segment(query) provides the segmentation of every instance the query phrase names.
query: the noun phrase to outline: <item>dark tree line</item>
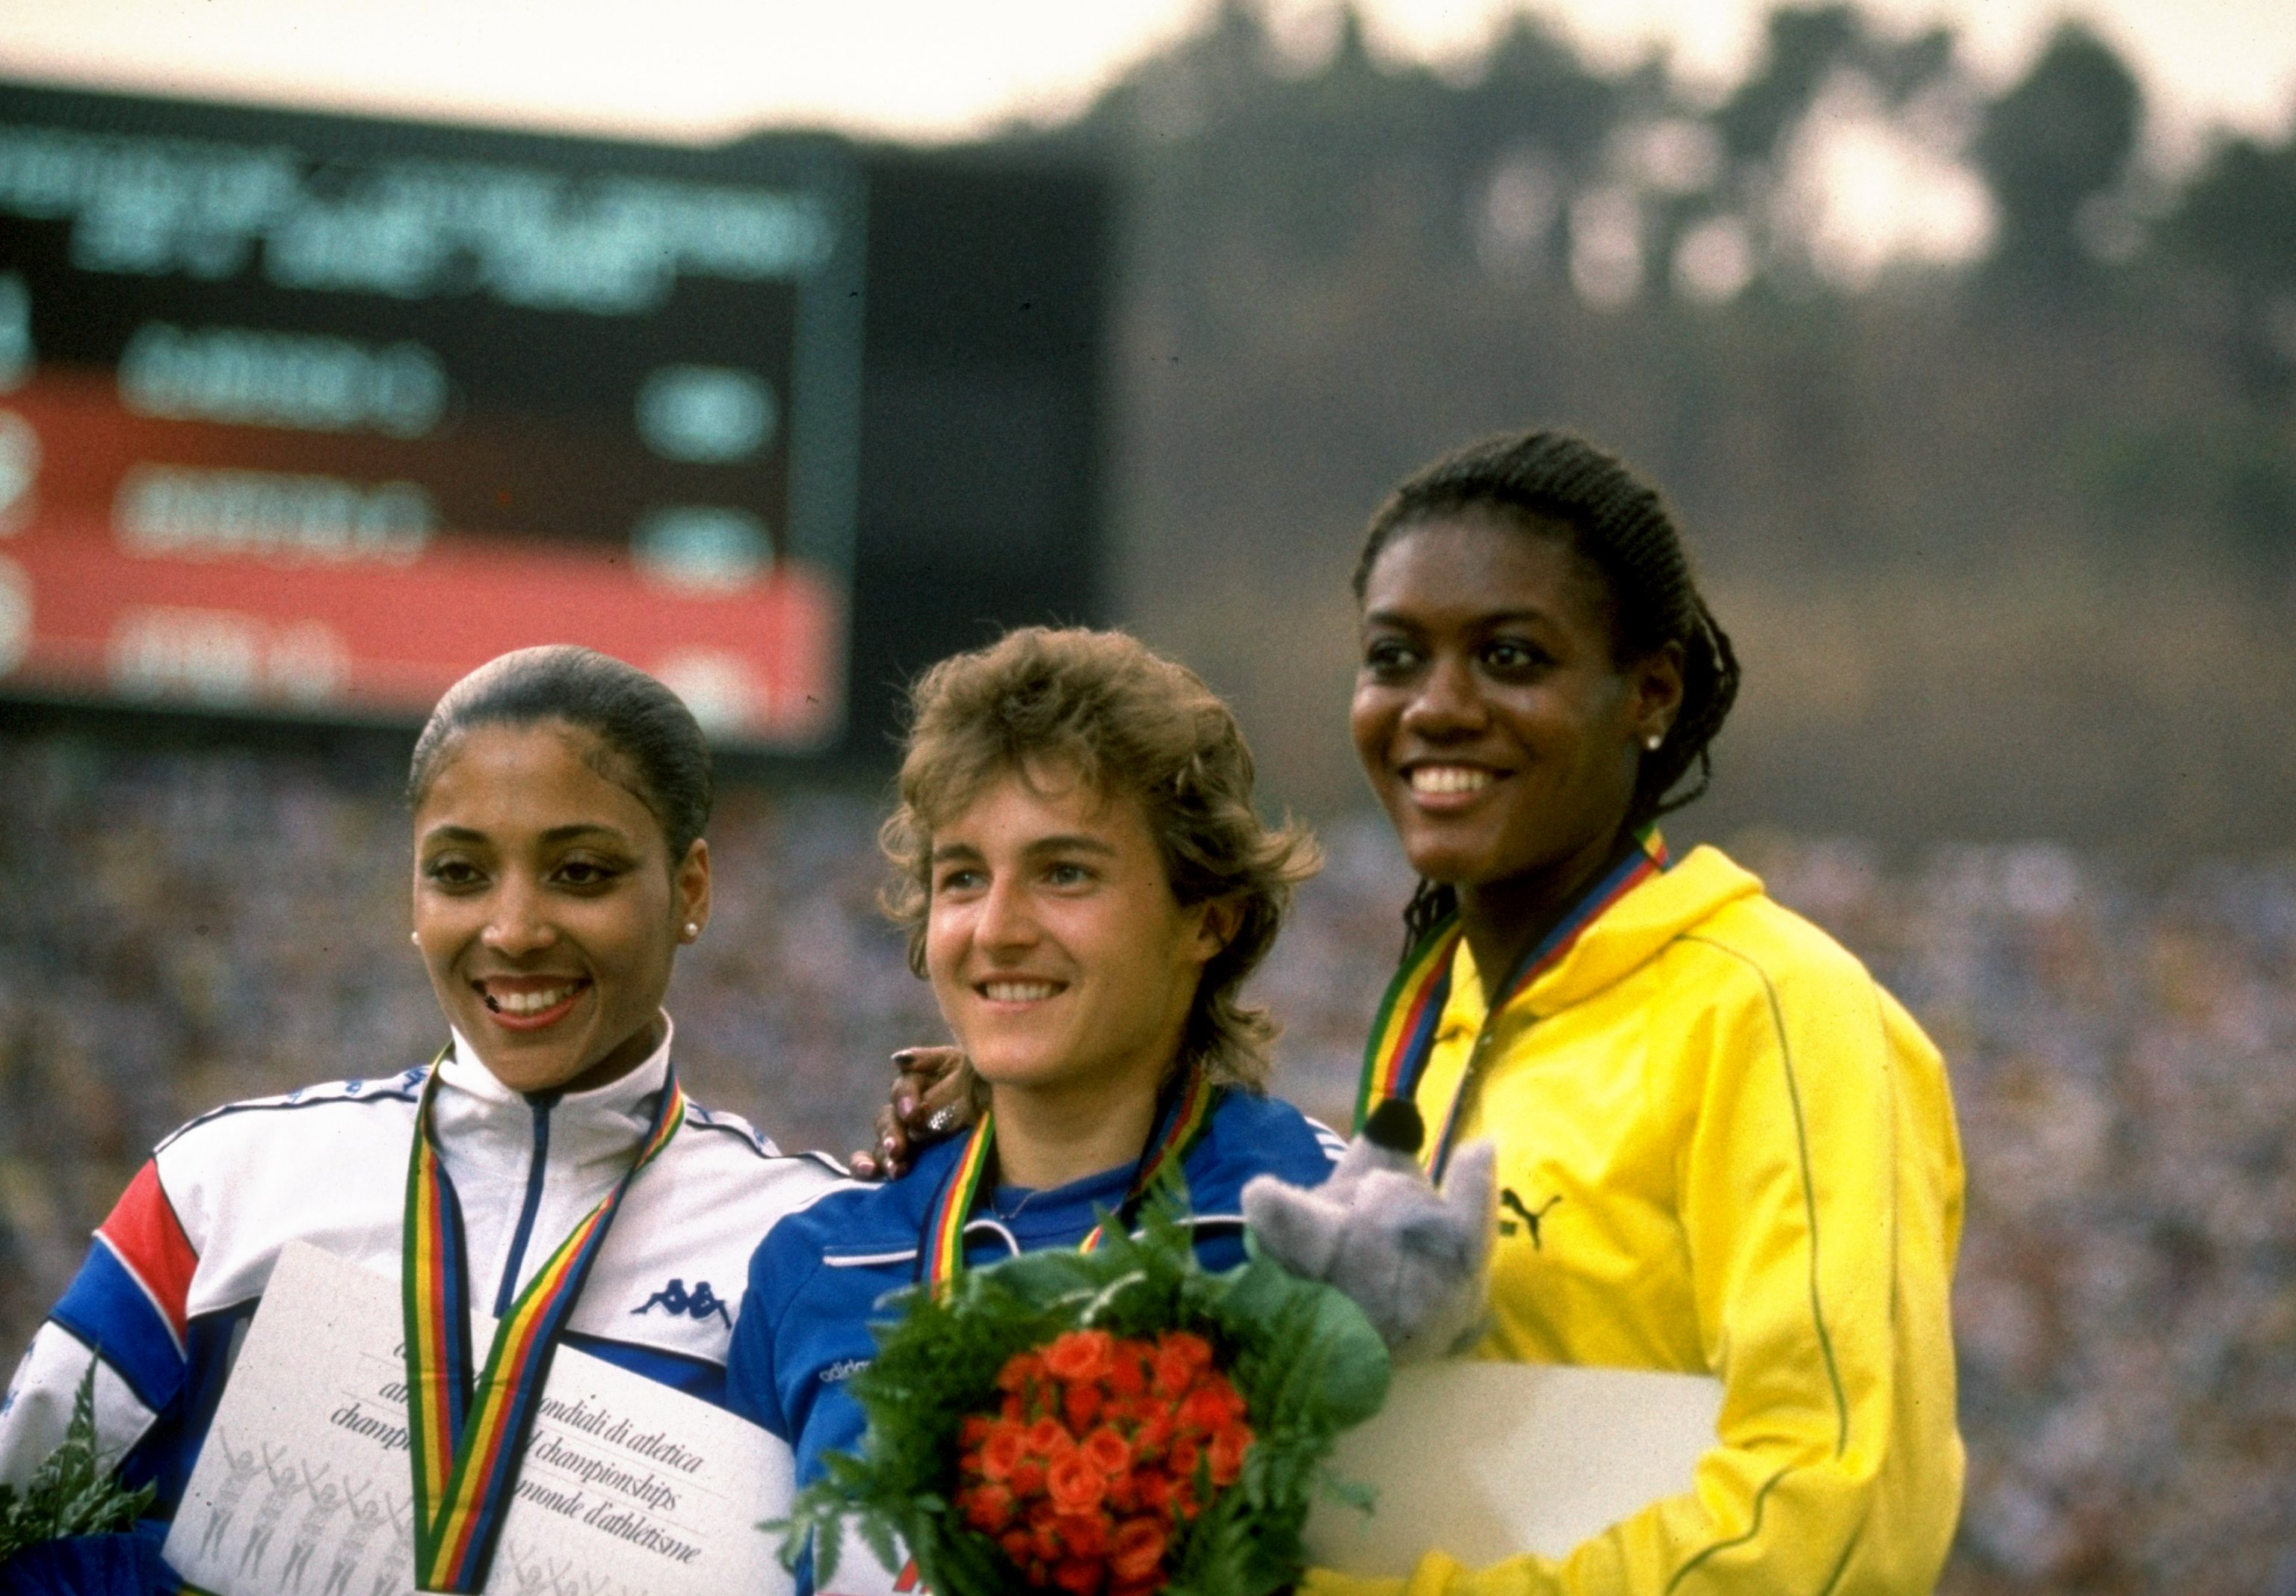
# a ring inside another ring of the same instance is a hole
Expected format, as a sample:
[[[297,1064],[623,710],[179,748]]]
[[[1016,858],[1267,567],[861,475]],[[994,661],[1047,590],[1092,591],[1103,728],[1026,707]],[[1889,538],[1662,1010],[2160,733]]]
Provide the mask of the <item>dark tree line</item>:
[[[2178,194],[2160,194],[2136,168],[2144,102],[2138,78],[2108,43],[2076,22],[2064,24],[2016,82],[1988,99],[1961,62],[1950,29],[1892,37],[1850,4],[1783,8],[1772,13],[1755,67],[1717,106],[1704,103],[1675,78],[1662,57],[1605,76],[1529,13],[1515,16],[1467,76],[1378,59],[1352,6],[1342,8],[1329,53],[1306,71],[1284,61],[1253,4],[1226,0],[1208,29],[1139,67],[1055,140],[1090,142],[1110,151],[1136,181],[1150,244],[1209,260],[1238,248],[1274,259],[1316,263],[1367,249],[1443,265],[1473,258],[1496,179],[1530,171],[1535,192],[1515,184],[1552,268],[1568,266],[1577,197],[1620,180],[1639,189],[1644,250],[1656,263],[1702,218],[1735,214],[1757,234],[1755,291],[1777,254],[1764,210],[1798,135],[1829,86],[1854,77],[1889,115],[1948,103],[1961,113],[1961,155],[1984,179],[1997,220],[1981,281],[2023,299],[2064,299],[2106,291],[2114,278],[2185,271],[2239,302],[2243,356],[2261,395],[2296,365],[2289,295],[2296,291],[2296,134],[2276,144],[2226,138]],[[1631,170],[1633,135],[1656,127],[1693,140],[1669,170]],[[1640,292],[1666,295],[1669,273],[1644,272]]]
[[[2062,409],[2088,415],[2074,447],[2100,530],[2159,516],[2152,499],[2207,500],[2210,520],[2247,554],[2296,552],[2296,458],[2287,430],[2296,393],[2296,138],[2220,137],[2205,161],[2172,188],[2142,157],[2143,95],[2137,76],[2108,43],[2076,22],[2062,26],[2014,83],[1990,92],[1965,68],[1948,28],[1897,36],[1848,4],[1784,7],[1771,13],[1755,65],[1718,103],[1685,85],[1660,55],[1622,71],[1601,71],[1528,12],[1513,17],[1467,72],[1380,59],[1352,6],[1340,7],[1331,48],[1312,66],[1284,59],[1252,0],[1226,0],[1206,29],[1140,65],[1050,143],[1094,151],[1124,176],[1129,212],[1126,291],[1164,320],[1237,351],[1324,292],[1354,293],[1356,318],[1412,320],[1405,307],[1480,299],[1492,285],[1519,292],[1519,320],[1549,321],[1586,309],[1726,318],[1780,362],[1808,361],[1807,340],[1841,317],[1871,323],[1856,301],[1894,288],[1936,302],[1925,323],[1939,344],[1972,340],[1971,359],[2039,335],[2104,363],[2101,343],[2133,340],[2169,360],[2176,346],[2206,352],[2234,405],[2193,437],[2136,407],[2108,415],[2079,391],[2080,359],[2068,357]],[[1993,223],[1983,257],[1950,267],[1903,264],[1860,283],[1827,276],[1792,204],[1792,166],[1817,113],[1848,87],[1869,114],[1892,119],[1982,181]],[[1687,378],[1719,335],[1677,329],[1665,342]],[[1700,465],[1669,446],[1693,498]]]

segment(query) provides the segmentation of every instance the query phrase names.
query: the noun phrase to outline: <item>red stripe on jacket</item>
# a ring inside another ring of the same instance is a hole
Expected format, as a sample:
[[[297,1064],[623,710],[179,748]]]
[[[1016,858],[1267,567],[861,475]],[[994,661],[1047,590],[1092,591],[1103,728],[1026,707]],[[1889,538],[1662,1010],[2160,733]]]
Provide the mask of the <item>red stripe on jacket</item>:
[[[188,1290],[198,1258],[160,1183],[154,1161],[145,1161],[96,1232],[138,1282],[173,1330],[180,1346],[186,1331]]]

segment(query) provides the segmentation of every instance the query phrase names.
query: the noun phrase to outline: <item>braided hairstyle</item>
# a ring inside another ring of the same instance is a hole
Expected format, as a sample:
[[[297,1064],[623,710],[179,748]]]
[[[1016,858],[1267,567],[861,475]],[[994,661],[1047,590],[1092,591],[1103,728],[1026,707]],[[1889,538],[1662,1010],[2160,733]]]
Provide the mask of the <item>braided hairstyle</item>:
[[[1379,557],[1398,535],[1423,522],[1474,512],[1494,512],[1532,533],[1561,536],[1599,575],[1609,597],[1615,659],[1622,667],[1676,642],[1683,651],[1684,694],[1681,708],[1659,749],[1644,753],[1624,828],[1634,831],[1703,795],[1711,781],[1710,748],[1739,691],[1740,671],[1733,647],[1698,590],[1672,516],[1659,494],[1617,459],[1569,432],[1540,430],[1473,443],[1419,470],[1395,489],[1373,516],[1352,583],[1359,604]],[[1456,906],[1451,888],[1423,880],[1405,915],[1413,944]],[[1674,791],[1695,767],[1695,781],[1685,791]]]

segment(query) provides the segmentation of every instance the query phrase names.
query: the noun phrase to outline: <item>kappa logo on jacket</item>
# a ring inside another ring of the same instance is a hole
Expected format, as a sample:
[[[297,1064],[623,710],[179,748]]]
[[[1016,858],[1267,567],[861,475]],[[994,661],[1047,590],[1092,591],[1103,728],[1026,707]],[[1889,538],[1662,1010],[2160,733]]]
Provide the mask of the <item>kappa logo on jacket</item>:
[[[699,1281],[689,1294],[681,1278],[673,1277],[662,1289],[652,1294],[644,1304],[630,1312],[635,1315],[644,1315],[658,1305],[665,1309],[670,1317],[687,1316],[696,1321],[703,1321],[714,1315],[721,1319],[730,1329],[732,1322],[726,1304],[716,1296],[709,1282]]]

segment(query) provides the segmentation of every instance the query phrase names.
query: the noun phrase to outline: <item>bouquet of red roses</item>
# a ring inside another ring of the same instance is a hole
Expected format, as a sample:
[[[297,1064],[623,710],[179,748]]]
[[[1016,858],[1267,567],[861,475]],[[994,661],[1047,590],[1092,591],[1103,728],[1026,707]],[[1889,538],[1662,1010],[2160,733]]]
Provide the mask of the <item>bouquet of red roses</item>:
[[[1152,1339],[1115,1337],[1103,1329],[1064,1332],[1046,1348],[1015,1353],[997,1376],[1000,1408],[995,1418],[974,1414],[963,1422],[956,1507],[966,1525],[992,1536],[1031,1586],[1055,1587],[1081,1595],[1143,1596],[1161,1585],[1170,1543],[1217,1492],[1237,1483],[1252,1439],[1246,1401],[1214,1363],[1211,1343],[1187,1330],[1167,1330]]]
[[[859,1456],[830,1456],[824,1477],[801,1494],[783,1529],[785,1558],[815,1548],[816,1589],[829,1588],[842,1526],[849,1521],[888,1568],[910,1557],[938,1596],[1001,1596],[1022,1587],[1086,1596],[1265,1596],[1297,1581],[1301,1526],[1318,1490],[1353,1495],[1322,1468],[1338,1433],[1374,1412],[1385,1396],[1389,1361],[1380,1337],[1345,1297],[1259,1258],[1218,1276],[1199,1267],[1184,1222],[1159,1205],[1135,1238],[1110,1224],[1111,1240],[1093,1253],[1041,1252],[964,1273],[941,1296],[918,1291],[851,1387],[870,1420]]]

